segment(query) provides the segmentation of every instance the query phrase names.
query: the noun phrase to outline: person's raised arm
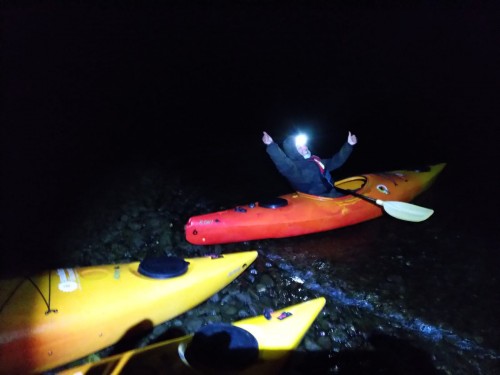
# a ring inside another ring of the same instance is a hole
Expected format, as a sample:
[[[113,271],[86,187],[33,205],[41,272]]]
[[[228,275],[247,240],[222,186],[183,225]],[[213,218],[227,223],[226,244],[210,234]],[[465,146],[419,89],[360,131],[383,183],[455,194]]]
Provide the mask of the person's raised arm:
[[[349,130],[347,141],[351,146],[353,146],[357,143],[357,139],[356,135],[352,134],[351,133]]]
[[[264,131],[263,134],[262,140],[264,144],[269,145],[273,142],[273,140],[271,136],[270,137],[268,133]]]

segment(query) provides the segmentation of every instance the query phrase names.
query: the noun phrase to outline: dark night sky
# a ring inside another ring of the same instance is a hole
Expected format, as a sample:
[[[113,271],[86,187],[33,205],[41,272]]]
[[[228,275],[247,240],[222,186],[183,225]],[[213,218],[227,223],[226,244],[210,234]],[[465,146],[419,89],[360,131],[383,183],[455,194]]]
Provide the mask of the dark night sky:
[[[356,133],[360,141],[349,168],[356,173],[404,167],[409,163],[449,162],[455,173],[474,170],[479,173],[496,170],[492,161],[497,154],[496,129],[499,118],[499,53],[498,10],[484,2],[416,2],[411,6],[394,5],[400,2],[377,2],[374,6],[355,1],[340,5],[325,1],[312,6],[305,2],[239,1],[230,2],[196,1],[188,5],[167,1],[168,5],[128,6],[51,5],[12,6],[2,9],[1,65],[2,123],[1,145],[2,225],[10,246],[57,210],[57,206],[71,205],[78,189],[84,189],[109,171],[134,160],[165,163],[181,170],[226,169],[228,159],[241,166],[234,173],[245,173],[246,166],[262,165],[262,173],[275,174],[264,153],[260,137],[265,129],[279,141],[292,129],[301,128],[312,133],[312,149],[323,155],[344,142],[348,129]]]

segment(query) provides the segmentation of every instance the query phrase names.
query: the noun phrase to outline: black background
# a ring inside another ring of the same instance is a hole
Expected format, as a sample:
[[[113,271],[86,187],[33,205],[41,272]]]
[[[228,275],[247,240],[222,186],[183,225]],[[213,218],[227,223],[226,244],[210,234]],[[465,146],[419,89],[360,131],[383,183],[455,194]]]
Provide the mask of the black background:
[[[199,173],[206,180],[227,178],[227,187],[233,181],[276,179],[277,173],[264,151],[260,136],[265,129],[279,142],[291,131],[302,130],[310,134],[312,151],[322,156],[337,150],[351,129],[360,141],[343,174],[395,169],[428,163],[448,162],[449,189],[461,200],[481,196],[477,210],[491,211],[491,204],[483,203],[497,179],[499,100],[498,8],[486,2],[414,2],[404,5],[394,2],[359,2],[197,1],[186,4],[182,2],[101,4],[40,2],[2,8],[1,85],[2,102],[1,169],[2,253],[51,251],[48,235],[64,224],[80,193],[131,162],[158,163],[173,174]]]

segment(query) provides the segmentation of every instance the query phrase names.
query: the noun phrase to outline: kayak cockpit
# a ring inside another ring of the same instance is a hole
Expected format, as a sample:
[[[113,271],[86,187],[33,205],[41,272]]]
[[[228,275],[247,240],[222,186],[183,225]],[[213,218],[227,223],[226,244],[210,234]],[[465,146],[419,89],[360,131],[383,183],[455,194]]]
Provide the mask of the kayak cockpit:
[[[351,191],[356,191],[364,187],[367,182],[367,178],[364,176],[356,176],[348,178],[335,182],[335,187],[337,187],[342,190]]]

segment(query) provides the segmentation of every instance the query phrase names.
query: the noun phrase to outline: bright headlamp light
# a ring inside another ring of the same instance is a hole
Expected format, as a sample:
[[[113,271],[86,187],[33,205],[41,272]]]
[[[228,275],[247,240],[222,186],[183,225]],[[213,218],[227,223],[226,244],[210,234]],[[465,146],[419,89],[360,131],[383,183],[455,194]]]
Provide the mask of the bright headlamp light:
[[[305,145],[306,144],[308,139],[306,135],[304,134],[300,134],[295,137],[295,143],[296,147],[300,147]]]

